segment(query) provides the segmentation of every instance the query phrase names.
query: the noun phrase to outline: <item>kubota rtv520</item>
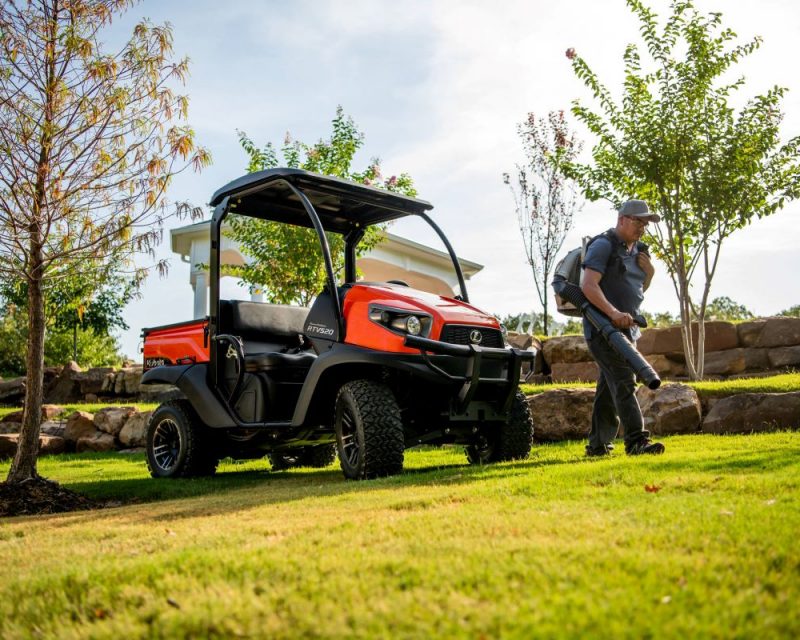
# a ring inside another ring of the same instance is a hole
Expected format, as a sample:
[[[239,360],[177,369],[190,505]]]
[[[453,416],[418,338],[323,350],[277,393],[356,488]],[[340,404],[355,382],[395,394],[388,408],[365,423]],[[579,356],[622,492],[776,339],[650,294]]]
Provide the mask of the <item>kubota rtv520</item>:
[[[337,453],[345,476],[356,480],[401,472],[405,449],[419,444],[463,443],[470,462],[479,463],[525,458],[531,449],[533,424],[525,398],[518,389],[521,363],[535,359],[535,352],[507,348],[498,319],[470,305],[459,262],[447,238],[427,214],[430,203],[347,181],[292,169],[273,169],[243,176],[216,191],[210,204],[215,207],[210,227],[210,310],[207,318],[144,330],[144,383],[167,383],[178,386],[187,399],[164,403],[153,413],[147,432],[147,461],[153,477],[179,477],[213,474],[221,457],[253,458],[268,454],[275,468],[296,465],[327,466]],[[229,213],[313,228],[319,239],[328,282],[309,308],[219,299],[221,226]],[[417,216],[428,222],[447,247],[460,285],[460,295],[444,297],[412,289],[403,281],[361,282],[356,279],[356,249],[367,227],[407,216]],[[325,232],[343,234],[345,249],[343,282],[337,282]]]

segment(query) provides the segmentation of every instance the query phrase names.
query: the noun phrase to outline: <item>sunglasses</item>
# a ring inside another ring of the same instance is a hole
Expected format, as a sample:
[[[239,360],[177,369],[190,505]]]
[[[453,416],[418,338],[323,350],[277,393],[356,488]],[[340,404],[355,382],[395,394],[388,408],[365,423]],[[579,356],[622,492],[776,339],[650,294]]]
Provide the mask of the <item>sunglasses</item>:
[[[649,223],[649,220],[631,216],[624,216],[638,225],[642,227],[646,227]]]

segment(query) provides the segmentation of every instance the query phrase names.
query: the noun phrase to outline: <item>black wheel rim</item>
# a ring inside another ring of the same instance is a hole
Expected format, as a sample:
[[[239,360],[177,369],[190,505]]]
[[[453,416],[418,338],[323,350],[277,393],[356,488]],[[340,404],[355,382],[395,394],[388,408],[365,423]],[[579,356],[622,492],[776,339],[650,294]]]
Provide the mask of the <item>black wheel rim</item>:
[[[155,430],[153,440],[153,455],[155,462],[159,468],[166,472],[173,470],[176,467],[181,444],[180,432],[177,424],[174,420],[167,418],[160,421]]]
[[[350,467],[354,468],[358,465],[360,453],[356,430],[355,420],[349,409],[345,408],[341,417],[341,440],[342,456]]]

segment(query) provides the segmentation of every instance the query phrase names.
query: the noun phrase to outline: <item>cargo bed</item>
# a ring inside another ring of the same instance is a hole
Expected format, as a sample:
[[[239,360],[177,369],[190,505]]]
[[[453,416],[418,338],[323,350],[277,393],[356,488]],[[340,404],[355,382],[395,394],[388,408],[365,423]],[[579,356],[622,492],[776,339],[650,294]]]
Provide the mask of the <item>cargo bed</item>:
[[[209,317],[143,329],[142,336],[144,340],[143,347],[143,361],[144,371],[158,366],[164,366],[208,362],[210,357],[208,328]]]

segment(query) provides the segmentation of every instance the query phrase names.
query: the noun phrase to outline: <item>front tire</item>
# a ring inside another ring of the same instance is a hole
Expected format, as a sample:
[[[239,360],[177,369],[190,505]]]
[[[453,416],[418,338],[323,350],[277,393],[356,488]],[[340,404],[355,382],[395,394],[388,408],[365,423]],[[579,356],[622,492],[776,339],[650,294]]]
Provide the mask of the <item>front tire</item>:
[[[218,461],[212,452],[210,435],[207,428],[201,422],[189,403],[183,399],[164,403],[155,410],[149,421],[146,438],[146,460],[151,476],[155,478],[170,478],[210,476],[215,473]]]
[[[387,386],[371,380],[356,380],[344,384],[338,393],[335,404],[334,425],[336,433],[338,453],[342,470],[347,479],[368,479],[396,474],[402,472],[404,453],[404,436],[400,410],[393,394]]]
[[[485,464],[489,463],[524,459],[528,457],[532,446],[534,426],[526,396],[519,389],[515,395],[506,422],[501,424],[491,432],[480,434],[477,443],[465,447],[465,451],[468,461],[472,464]]]

